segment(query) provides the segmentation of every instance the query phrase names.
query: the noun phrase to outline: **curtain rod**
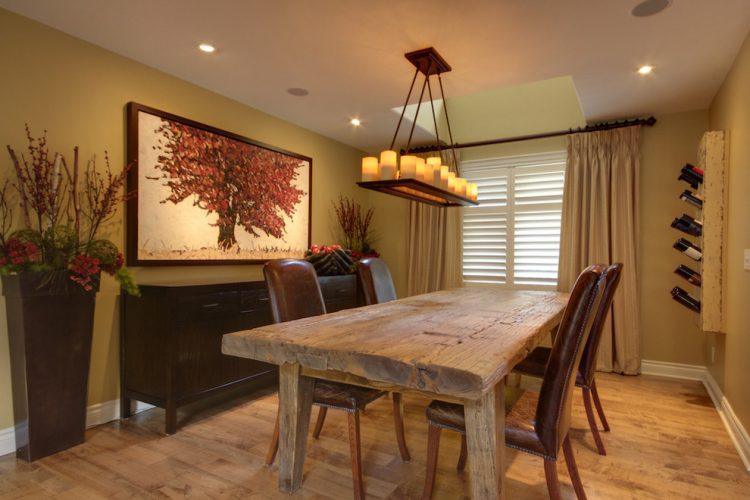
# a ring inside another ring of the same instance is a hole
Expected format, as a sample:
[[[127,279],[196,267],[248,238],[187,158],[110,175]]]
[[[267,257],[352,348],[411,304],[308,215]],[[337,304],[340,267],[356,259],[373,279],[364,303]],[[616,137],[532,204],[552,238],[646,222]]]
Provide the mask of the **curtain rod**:
[[[577,133],[601,131],[614,129],[638,125],[652,126],[656,123],[656,119],[653,115],[649,117],[626,120],[600,123],[579,128],[560,131],[488,140],[454,144],[453,148],[457,149],[499,144],[532,140],[537,139],[569,135]],[[448,149],[451,145],[431,145],[409,148],[408,153],[423,153],[443,150]],[[402,149],[401,154],[408,152]]]

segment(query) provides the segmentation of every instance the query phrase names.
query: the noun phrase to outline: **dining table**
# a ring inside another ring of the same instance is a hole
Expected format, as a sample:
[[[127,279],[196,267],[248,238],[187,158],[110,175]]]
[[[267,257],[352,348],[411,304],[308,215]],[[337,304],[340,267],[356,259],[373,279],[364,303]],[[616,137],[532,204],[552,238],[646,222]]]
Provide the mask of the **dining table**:
[[[559,323],[568,299],[568,294],[551,291],[514,290],[495,285],[468,285],[460,288],[419,295],[388,302],[225,334],[222,339],[223,354],[273,363],[279,366],[279,490],[292,493],[301,487],[315,379],[324,379],[406,394],[413,393],[464,405],[471,494],[474,499],[503,498],[505,433],[504,380],[513,368]]]

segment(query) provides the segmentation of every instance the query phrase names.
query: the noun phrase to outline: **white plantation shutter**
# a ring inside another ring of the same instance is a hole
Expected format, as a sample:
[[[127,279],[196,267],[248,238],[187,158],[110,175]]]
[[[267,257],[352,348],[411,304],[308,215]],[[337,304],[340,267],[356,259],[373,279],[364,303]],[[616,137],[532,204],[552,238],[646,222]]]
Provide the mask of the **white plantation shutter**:
[[[478,185],[480,206],[463,208],[463,276],[466,283],[492,283],[514,288],[552,288],[556,286],[559,253],[562,200],[566,154],[559,152],[461,163],[462,175]]]

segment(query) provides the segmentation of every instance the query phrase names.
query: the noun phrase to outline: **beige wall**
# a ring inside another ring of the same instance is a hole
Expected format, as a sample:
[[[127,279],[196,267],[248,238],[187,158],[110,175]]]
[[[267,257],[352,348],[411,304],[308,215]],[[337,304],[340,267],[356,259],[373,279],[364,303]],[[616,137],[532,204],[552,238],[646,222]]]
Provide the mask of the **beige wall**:
[[[699,328],[698,316],[674,301],[669,292],[676,284],[692,291],[673,271],[681,263],[697,270],[695,263],[671,247],[680,234],[669,226],[673,218],[685,213],[692,213],[691,208],[677,197],[688,186],[677,179],[681,167],[687,162],[695,163],[697,159],[697,148],[701,136],[708,126],[708,115],[706,110],[659,116],[656,126],[644,129],[642,140],[642,158],[640,182],[640,237],[639,250],[640,324],[642,340],[642,359],[703,365],[705,337]]]
[[[710,106],[709,121],[711,130],[727,130],[729,137],[729,174],[727,184],[727,228],[725,246],[726,254],[724,299],[725,307],[725,335],[710,335],[706,358],[709,369],[717,380],[734,411],[746,428],[750,430],[750,386],[748,382],[747,366],[750,359],[750,272],[743,270],[743,251],[750,248],[750,195],[750,94],[750,35],[745,41],[730,71]],[[710,355],[715,348],[715,356]]]
[[[128,101],[136,101],[312,157],[313,161],[312,240],[319,243],[332,243],[330,209],[331,201],[341,194],[354,197],[365,204],[368,199],[366,192],[356,187],[361,153],[352,148],[155,70],[24,18],[0,9],[0,60],[3,68],[0,80],[0,145],[24,146],[23,125],[27,122],[37,134],[46,128],[53,148],[66,152],[78,144],[84,158],[109,150],[114,166],[119,168],[124,162],[125,120],[124,107]],[[89,404],[115,399],[118,394],[118,291],[111,279],[105,278],[97,303],[89,392]],[[139,281],[183,276],[237,279],[261,279],[260,266],[218,266],[212,267],[136,269]],[[0,428],[12,425],[8,348],[4,303],[0,301]],[[124,243],[122,216],[117,216],[110,235],[119,244]],[[6,176],[11,163],[3,151],[0,155],[1,172]],[[278,99],[293,98],[280,89]],[[304,106],[304,98],[298,104]]]

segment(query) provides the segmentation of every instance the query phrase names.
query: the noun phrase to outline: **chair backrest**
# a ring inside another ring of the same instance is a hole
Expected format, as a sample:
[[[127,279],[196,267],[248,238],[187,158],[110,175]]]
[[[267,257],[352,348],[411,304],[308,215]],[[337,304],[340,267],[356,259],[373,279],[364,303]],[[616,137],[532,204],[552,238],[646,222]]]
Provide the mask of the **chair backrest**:
[[[325,305],[316,272],[312,264],[304,260],[283,259],[266,262],[263,270],[269,295],[274,322],[279,323],[326,313]]]
[[[589,387],[593,380],[596,369],[596,360],[605,324],[612,306],[613,298],[617,289],[620,280],[623,264],[619,263],[615,263],[606,268],[603,274],[606,280],[606,284],[601,302],[596,314],[590,335],[586,343],[579,367],[580,376]]]
[[[541,442],[549,456],[556,457],[560,446],[569,429],[571,413],[572,389],[575,385],[575,379],[585,343],[591,331],[595,315],[602,298],[606,280],[603,276],[604,265],[595,265],[587,268],[579,275],[572,290],[553,344],[540,391],[535,421],[535,429]]]
[[[357,274],[366,305],[374,304],[392,301],[397,299],[396,293],[391,274],[385,262],[378,258],[371,257],[361,260],[357,268]]]

